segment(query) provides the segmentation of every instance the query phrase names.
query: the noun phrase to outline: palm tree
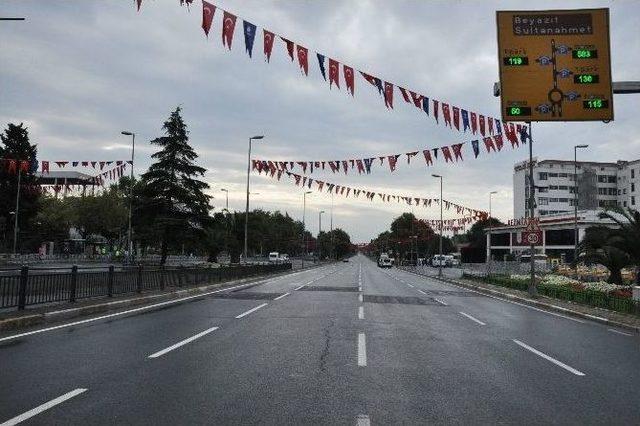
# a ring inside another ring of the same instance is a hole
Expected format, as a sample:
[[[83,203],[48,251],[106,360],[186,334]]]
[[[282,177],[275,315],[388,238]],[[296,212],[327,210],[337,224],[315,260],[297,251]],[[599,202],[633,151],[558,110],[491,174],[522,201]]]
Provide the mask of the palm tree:
[[[619,238],[619,248],[626,252],[631,258],[632,264],[636,266],[636,285],[640,285],[640,212],[627,208],[623,208],[617,206],[599,214],[600,218],[604,218],[609,219],[616,223],[619,228],[615,232]]]
[[[624,250],[620,246],[624,245],[624,239],[618,234],[617,230],[609,228],[605,226],[595,226],[587,229],[584,237],[580,244],[580,252],[584,257],[584,261],[597,263],[606,267],[611,272],[606,282],[623,285],[621,269],[632,264],[632,257]]]

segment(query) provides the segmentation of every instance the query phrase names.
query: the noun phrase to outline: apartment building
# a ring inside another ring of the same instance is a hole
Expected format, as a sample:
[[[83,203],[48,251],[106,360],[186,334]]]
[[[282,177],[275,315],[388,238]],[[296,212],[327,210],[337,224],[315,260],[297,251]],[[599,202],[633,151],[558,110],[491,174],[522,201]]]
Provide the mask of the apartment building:
[[[617,205],[640,210],[640,159],[629,161],[623,160],[615,162],[578,162],[574,171],[574,161],[556,160],[539,160],[534,157],[535,216],[561,215],[573,212],[576,186],[578,191],[578,211],[597,210]],[[514,218],[529,217],[529,197],[528,160],[515,164],[513,179]],[[575,172],[577,176],[577,186],[575,182]]]

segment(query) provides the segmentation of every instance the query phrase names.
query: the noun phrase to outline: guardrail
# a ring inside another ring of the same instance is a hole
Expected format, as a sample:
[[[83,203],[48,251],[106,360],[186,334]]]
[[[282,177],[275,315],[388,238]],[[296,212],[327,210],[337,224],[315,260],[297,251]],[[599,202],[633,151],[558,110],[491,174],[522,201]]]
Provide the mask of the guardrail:
[[[84,271],[75,266],[65,271],[48,269],[40,270],[24,266],[18,270],[0,276],[0,308],[16,307],[21,310],[30,305],[64,301],[73,302],[79,299],[97,297],[112,297],[117,294],[136,293],[152,290],[163,290],[168,287],[188,287],[291,270],[291,263],[280,264],[243,265],[223,267],[182,267],[173,268],[141,266],[117,269],[112,265],[107,268],[92,268]]]

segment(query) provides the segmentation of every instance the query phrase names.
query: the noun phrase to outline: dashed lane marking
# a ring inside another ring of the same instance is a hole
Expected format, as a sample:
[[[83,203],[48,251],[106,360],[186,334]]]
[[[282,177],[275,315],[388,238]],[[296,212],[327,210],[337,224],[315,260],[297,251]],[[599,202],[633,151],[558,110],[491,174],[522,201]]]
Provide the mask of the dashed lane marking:
[[[623,332],[618,330],[612,329],[608,329],[610,332],[626,336],[631,337],[632,335],[628,333]]]
[[[584,376],[586,374],[557,360],[552,357],[541,352],[530,346],[529,346],[522,342],[516,339],[513,339],[514,342],[523,348],[530,351],[539,356],[551,362],[572,373],[578,376]]]
[[[4,422],[0,426],[11,426],[16,425],[45,411],[70,399],[88,390],[84,388],[78,388],[74,390],[58,397],[52,400],[30,410],[22,414]]]
[[[460,314],[477,323],[480,325],[486,325],[485,323],[472,316],[468,314],[463,312],[459,312]]]
[[[356,426],[370,426],[370,420],[369,416],[364,414],[361,414],[357,416],[356,421]]]
[[[285,293],[275,298],[274,300],[278,300],[283,298],[291,294],[288,292],[286,293]]]
[[[362,320],[363,318],[364,320],[364,310],[363,306],[360,306],[358,309],[358,318]]]
[[[168,347],[153,354],[148,356],[150,359],[157,358],[167,353],[187,344],[214,331],[220,327],[212,327],[204,331]]]
[[[265,306],[267,306],[267,303],[264,303],[247,311],[235,317],[237,319],[243,318],[244,317],[260,309]]]
[[[364,367],[367,366],[366,342],[366,337],[364,333],[359,333],[358,336],[358,366]]]

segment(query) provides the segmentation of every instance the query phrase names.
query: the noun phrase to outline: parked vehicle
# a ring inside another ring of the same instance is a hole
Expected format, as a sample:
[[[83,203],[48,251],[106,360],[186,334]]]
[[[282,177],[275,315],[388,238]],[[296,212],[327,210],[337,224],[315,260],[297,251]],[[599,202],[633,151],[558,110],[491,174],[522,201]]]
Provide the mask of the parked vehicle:
[[[377,264],[378,264],[378,267],[385,268],[391,268],[392,266],[392,262],[390,258],[387,255],[383,254],[379,257]]]
[[[280,259],[279,258],[279,253],[277,252],[272,252],[270,253],[269,254],[269,262],[273,263],[277,263]]]
[[[434,255],[431,260],[431,265],[434,267],[447,267],[447,256],[445,255]]]

